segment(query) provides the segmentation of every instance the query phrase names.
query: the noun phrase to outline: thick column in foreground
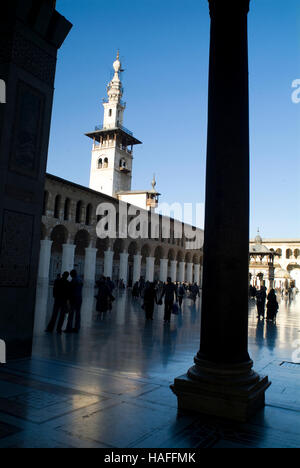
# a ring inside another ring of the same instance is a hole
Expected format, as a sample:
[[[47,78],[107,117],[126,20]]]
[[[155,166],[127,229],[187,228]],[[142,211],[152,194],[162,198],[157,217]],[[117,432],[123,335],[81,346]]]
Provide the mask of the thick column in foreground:
[[[206,190],[206,205],[201,340],[200,350],[195,359],[195,366],[190,369],[187,374],[176,379],[172,388],[178,399],[179,408],[242,421],[246,420],[256,411],[264,406],[265,392],[269,385],[268,377],[261,377],[252,370],[252,364],[248,352],[248,261],[249,239],[249,117],[247,16],[249,9],[249,0],[209,0],[211,19],[211,38],[210,61]]]
[[[0,26],[0,77],[3,82],[5,96],[0,96],[0,158],[1,164],[0,179],[0,281],[1,312],[0,317],[0,340],[5,340],[8,360],[31,356],[36,290],[38,275],[38,269],[43,278],[47,273],[48,252],[45,246],[39,267],[42,210],[44,194],[44,187],[52,109],[57,53],[71,28],[71,24],[55,10],[55,2],[47,0],[34,1],[30,0],[1,1]]]

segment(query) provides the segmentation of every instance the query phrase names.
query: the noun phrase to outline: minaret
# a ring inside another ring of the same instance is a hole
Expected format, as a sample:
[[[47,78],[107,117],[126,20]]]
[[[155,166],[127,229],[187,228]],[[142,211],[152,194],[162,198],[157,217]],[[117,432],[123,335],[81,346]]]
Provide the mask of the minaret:
[[[117,192],[127,191],[131,191],[133,152],[133,146],[142,143],[135,138],[131,132],[123,126],[123,118],[126,105],[122,100],[123,94],[123,89],[120,75],[122,71],[122,67],[118,52],[116,60],[113,65],[114,71],[113,79],[109,83],[107,89],[108,98],[103,100],[104,114],[103,125],[95,128],[94,132],[85,135],[93,139],[92,159],[91,163],[90,182],[89,187],[92,189],[110,196],[117,197]]]

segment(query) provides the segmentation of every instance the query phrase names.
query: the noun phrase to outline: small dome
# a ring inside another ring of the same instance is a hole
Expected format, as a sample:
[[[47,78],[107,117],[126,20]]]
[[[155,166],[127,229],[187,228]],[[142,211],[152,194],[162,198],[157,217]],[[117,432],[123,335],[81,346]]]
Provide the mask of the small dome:
[[[259,229],[257,235],[255,238],[255,243],[258,244],[262,244],[263,241],[261,236],[260,235]]]
[[[287,270],[281,269],[276,269],[275,274],[275,278],[278,278],[291,279],[291,277]]]

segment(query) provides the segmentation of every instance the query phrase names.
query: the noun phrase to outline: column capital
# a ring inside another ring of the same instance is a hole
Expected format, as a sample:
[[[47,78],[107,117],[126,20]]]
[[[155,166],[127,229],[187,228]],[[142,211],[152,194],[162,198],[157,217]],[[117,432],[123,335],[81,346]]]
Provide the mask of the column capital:
[[[233,0],[208,0],[209,4],[210,16],[213,17],[217,16],[218,14],[223,15],[226,13],[231,15],[237,13],[244,14],[248,14],[250,7],[250,0],[237,0],[239,1]]]

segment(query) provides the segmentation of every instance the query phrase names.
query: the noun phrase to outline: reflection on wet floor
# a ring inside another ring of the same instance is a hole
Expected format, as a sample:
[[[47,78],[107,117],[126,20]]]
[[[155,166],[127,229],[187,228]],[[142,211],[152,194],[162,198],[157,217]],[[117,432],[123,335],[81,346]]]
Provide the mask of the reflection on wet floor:
[[[163,306],[156,307],[153,322],[146,322],[140,300],[133,300],[129,292],[118,293],[111,312],[98,316],[95,311],[95,290],[85,289],[82,311],[82,329],[79,335],[49,335],[44,332],[53,307],[52,290],[46,285],[38,288],[33,359],[14,362],[0,369],[0,447],[122,447],[189,448],[214,447],[300,447],[299,413],[300,409],[300,364],[300,351],[300,295],[292,301],[281,300],[276,324],[257,319],[255,301],[249,300],[249,349],[256,371],[269,376],[272,384],[266,395],[267,407],[247,424],[239,424],[198,415],[177,412],[177,402],[169,387],[174,378],[186,372],[199,348],[201,312],[200,300],[194,305],[189,299],[185,299],[181,315],[172,316],[171,324],[165,325],[163,321]]]

